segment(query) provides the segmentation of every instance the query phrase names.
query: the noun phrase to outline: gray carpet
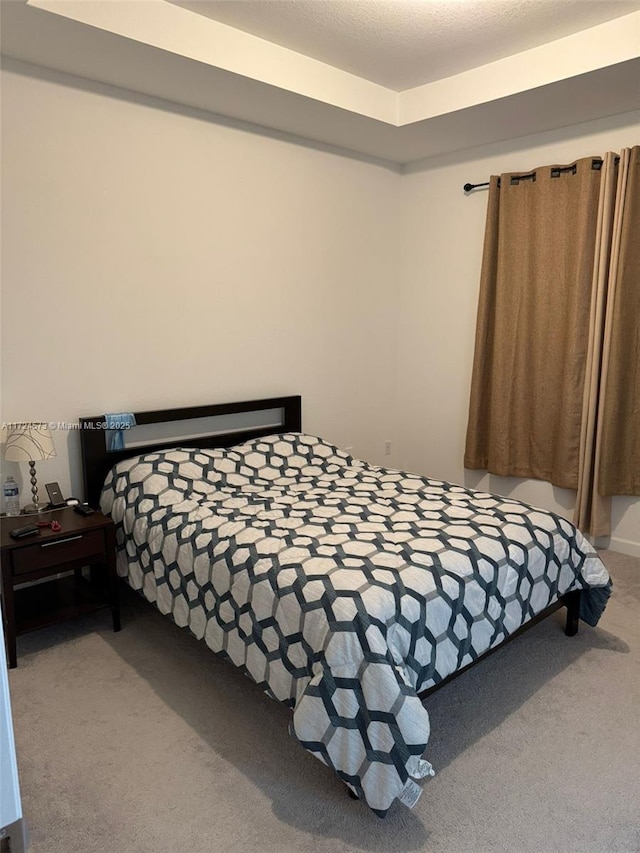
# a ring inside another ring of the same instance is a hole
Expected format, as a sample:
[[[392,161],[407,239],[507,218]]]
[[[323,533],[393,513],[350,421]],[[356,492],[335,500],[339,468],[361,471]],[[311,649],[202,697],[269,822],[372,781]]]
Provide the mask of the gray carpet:
[[[421,851],[428,853],[640,852],[640,560],[603,551],[616,589],[598,629],[581,625],[578,637],[565,638],[558,612],[427,700],[433,728],[428,757],[437,770],[413,812],[397,803],[385,821],[377,818],[361,803],[350,800],[334,775],[287,736],[289,711],[262,694],[254,684],[132,594],[124,595],[123,632],[112,634],[107,611],[23,637],[19,640],[19,666],[10,677],[24,812],[31,829],[33,853],[246,853],[319,853]]]

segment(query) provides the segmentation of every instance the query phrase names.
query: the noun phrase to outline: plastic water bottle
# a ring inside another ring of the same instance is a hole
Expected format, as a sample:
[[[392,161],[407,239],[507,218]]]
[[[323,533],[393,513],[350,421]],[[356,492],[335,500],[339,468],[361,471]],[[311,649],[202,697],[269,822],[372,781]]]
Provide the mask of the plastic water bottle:
[[[20,513],[19,490],[18,484],[12,475],[9,475],[6,479],[3,486],[3,490],[5,509],[6,516],[18,516]]]

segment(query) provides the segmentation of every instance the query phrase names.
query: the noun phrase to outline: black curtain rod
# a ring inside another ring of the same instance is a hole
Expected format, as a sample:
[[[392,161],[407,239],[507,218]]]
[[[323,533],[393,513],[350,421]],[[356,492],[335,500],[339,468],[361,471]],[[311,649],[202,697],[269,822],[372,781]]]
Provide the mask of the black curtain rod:
[[[576,173],[576,163],[566,167],[555,167],[551,168],[551,177],[559,177],[560,173],[569,172]],[[522,180],[531,180],[535,181],[537,173],[533,172],[529,174],[512,176],[511,180],[511,184],[517,184]],[[466,194],[475,189],[490,186],[490,182],[484,182],[475,184],[469,183],[464,184],[463,189]],[[600,158],[593,158],[591,168],[594,170],[600,170],[604,161]],[[619,156],[615,156],[615,162],[619,163]],[[498,178],[498,187],[500,187],[500,178]]]
[[[490,182],[480,183],[476,184],[466,183],[463,188],[464,192],[469,192],[477,188],[488,186],[490,185]]]

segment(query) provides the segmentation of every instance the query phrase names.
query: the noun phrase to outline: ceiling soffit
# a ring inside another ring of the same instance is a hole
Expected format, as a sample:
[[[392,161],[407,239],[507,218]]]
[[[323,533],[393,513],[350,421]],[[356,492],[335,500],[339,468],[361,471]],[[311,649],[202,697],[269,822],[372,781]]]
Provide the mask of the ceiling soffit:
[[[550,116],[564,116],[564,125],[640,108],[640,11],[461,73],[398,92],[163,0],[134,3],[123,0],[31,0],[27,3],[15,1],[2,6],[2,53],[18,59],[249,122],[401,165],[449,151],[520,135],[549,129]],[[601,97],[605,85],[609,97]]]

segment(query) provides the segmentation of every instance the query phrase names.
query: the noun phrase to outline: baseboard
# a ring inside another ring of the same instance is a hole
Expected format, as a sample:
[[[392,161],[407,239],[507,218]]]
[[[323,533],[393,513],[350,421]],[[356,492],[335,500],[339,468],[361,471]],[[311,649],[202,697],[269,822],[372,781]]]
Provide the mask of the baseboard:
[[[602,549],[607,549],[631,556],[640,558],[640,542],[625,539],[618,537],[599,537],[596,542],[596,547]]]

